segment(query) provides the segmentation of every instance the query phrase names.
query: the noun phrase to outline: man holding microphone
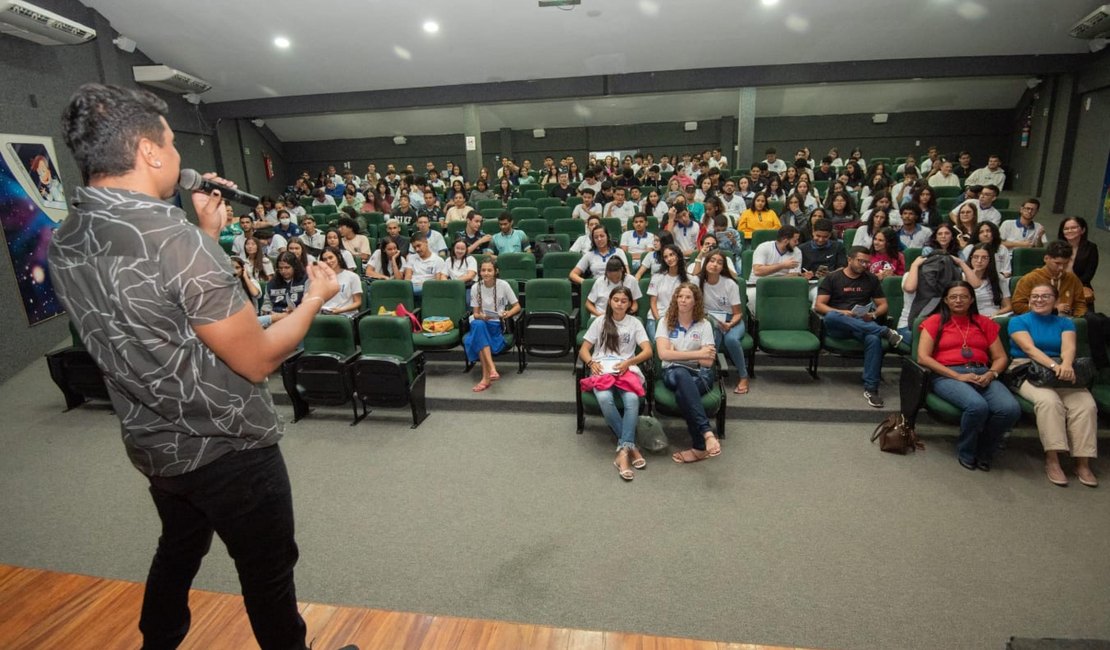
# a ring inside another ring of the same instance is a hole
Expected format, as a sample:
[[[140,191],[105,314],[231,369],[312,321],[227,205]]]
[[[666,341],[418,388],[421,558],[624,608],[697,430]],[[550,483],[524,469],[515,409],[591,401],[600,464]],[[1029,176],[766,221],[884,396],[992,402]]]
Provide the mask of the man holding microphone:
[[[186,636],[190,623],[187,592],[216,532],[236,563],[246,609],[261,649],[304,649],[306,627],[297,610],[293,571],[297,558],[290,484],[278,444],[282,428],[266,385],[267,377],[295,350],[322,304],[339,290],[334,272],[317,264],[308,269],[311,285],[300,309],[263,331],[217,239],[226,218],[219,191],[191,193],[200,227],[189,224],[183,211],[167,201],[176,193],[181,165],[164,102],[148,92],[89,83],[78,90],[63,113],[63,133],[86,182],[73,196],[74,212],[57,229],[48,252],[54,284],[83,341],[104,374],[131,463],[147,477],[163,530],[149,571],[139,625],[146,648],[176,648]],[[205,179],[234,188],[230,183],[207,173]]]

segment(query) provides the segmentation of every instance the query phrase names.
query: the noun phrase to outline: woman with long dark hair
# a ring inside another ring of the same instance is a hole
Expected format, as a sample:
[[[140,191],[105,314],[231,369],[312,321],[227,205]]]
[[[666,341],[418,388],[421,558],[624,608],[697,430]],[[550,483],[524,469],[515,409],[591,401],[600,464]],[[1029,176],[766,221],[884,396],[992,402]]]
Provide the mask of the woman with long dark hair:
[[[730,267],[732,261],[720,250],[714,249],[705,254],[698,275],[703,294],[704,307],[713,326],[715,346],[725,349],[737,372],[738,382],[734,390],[735,394],[745,394],[749,392],[749,377],[741,342],[745,333],[739,284],[733,271]]]
[[[989,318],[1003,312],[1009,312],[1011,308],[1010,302],[1009,283],[1001,281],[995,265],[995,257],[987,244],[980,243],[973,246],[967,263],[957,257],[967,282],[973,287],[976,307],[980,314]]]
[[[471,288],[471,300],[472,312],[469,332],[464,339],[464,347],[468,361],[472,363],[481,361],[482,378],[471,390],[476,393],[487,390],[492,383],[501,379],[492,358],[506,347],[503,331],[503,321],[514,317],[521,309],[515,293],[507,282],[499,278],[499,270],[495,261],[487,259],[481,263],[479,270],[480,281]]]
[[[956,239],[956,231],[950,223],[946,222],[942,222],[936,226],[927,248],[931,248],[931,250],[958,257],[960,251],[960,247]]]
[[[280,320],[291,313],[296,307],[300,305],[307,291],[308,285],[308,278],[304,267],[295,254],[287,251],[278,256],[275,275],[268,284],[264,299],[262,310],[264,314],[269,314],[271,323]]]
[[[676,288],[681,284],[698,281],[695,275],[692,279],[688,274],[681,249],[677,245],[667,244],[661,250],[662,267],[659,272],[653,272],[648,291],[650,308],[646,324],[649,337],[653,337],[656,333],[658,321],[667,311]]]
[[[869,266],[869,271],[881,280],[893,276],[902,276],[905,272],[905,256],[900,252],[898,238],[892,228],[885,227],[875,232],[870,246],[871,258]]]
[[[633,296],[626,286],[618,286],[609,291],[605,313],[591,323],[584,336],[579,356],[590,372],[590,376],[582,380],[581,390],[592,390],[607,423],[618,439],[617,454],[614,464],[621,478],[627,481],[634,479],[633,468],[640,469],[646,467],[646,462],[636,445],[636,430],[639,413],[639,399],[645,395],[644,378],[637,364],[650,360],[654,354],[644,326],[632,312]],[[618,410],[616,402],[619,397],[623,410]]]
[[[998,378],[1007,368],[1008,358],[999,336],[1000,326],[977,312],[973,288],[966,281],[956,281],[945,289],[939,312],[930,316],[922,323],[918,349],[918,362],[933,373],[932,391],[959,409],[962,413],[957,449],[958,463],[966,469],[988,471],[1001,438],[1018,420],[1022,411],[1013,396]]]
[[[1084,287],[1084,298],[1089,305],[1094,303],[1094,293],[1091,284],[1099,264],[1099,253],[1096,245],[1088,240],[1088,225],[1084,218],[1076,216],[1071,216],[1066,218],[1061,222],[1058,233],[1058,239],[1068,242],[1072,249],[1072,255],[1069,261],[1068,270],[1074,272],[1080,279]]]

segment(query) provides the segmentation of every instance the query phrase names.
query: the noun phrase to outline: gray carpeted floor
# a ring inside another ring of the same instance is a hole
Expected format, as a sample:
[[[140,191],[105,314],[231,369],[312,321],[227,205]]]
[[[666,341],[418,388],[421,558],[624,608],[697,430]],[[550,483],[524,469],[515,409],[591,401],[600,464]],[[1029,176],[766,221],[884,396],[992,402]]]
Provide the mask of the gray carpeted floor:
[[[1017,440],[989,474],[964,471],[954,460],[951,440],[933,434],[927,452],[906,458],[883,454],[867,443],[868,425],[732,420],[721,458],[686,467],[654,455],[632,484],[621,483],[612,467],[612,445],[598,418],[589,418],[585,435],[575,436],[572,406],[565,415],[436,411],[414,432],[404,412],[377,412],[357,428],[347,426],[348,410],[332,409],[288,428],[283,447],[293,480],[302,557],[297,574],[301,600],[591,628],[760,643],[838,648],[1001,648],[1010,636],[1110,638],[1110,487],[1057,489],[1044,480],[1037,441]],[[5,413],[0,460],[0,562],[142,581],[157,537],[157,521],[142,478],[125,460],[115,416],[105,409],[83,408],[61,415],[61,399],[39,362],[0,389],[0,412]],[[234,569],[218,543],[196,581],[196,587],[237,592]],[[570,373],[550,372],[549,391],[565,393]],[[511,394],[514,376],[509,373],[496,390]],[[747,403],[762,406],[757,382]],[[680,439],[681,424],[666,420],[667,428]]]

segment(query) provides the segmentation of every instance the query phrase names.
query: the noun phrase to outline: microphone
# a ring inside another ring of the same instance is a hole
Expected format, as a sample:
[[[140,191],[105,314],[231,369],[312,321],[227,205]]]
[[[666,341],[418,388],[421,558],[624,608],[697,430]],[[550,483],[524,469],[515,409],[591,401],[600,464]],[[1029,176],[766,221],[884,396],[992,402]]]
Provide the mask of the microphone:
[[[200,191],[210,194],[214,191],[219,191],[222,198],[242,204],[252,208],[260,203],[259,197],[250,194],[223,184],[218,183],[205,179],[196,170],[185,168],[180,170],[178,186],[183,190],[190,191]]]

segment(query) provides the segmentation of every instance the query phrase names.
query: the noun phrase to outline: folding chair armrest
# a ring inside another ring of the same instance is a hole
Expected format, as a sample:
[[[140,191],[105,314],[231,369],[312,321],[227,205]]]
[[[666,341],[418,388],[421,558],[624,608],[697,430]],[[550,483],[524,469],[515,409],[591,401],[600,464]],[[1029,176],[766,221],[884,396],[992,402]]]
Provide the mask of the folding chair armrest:
[[[812,333],[820,338],[823,338],[824,322],[823,318],[815,312],[811,310],[810,313],[809,324],[809,328]]]

